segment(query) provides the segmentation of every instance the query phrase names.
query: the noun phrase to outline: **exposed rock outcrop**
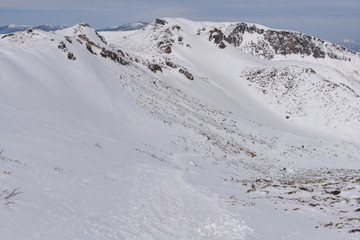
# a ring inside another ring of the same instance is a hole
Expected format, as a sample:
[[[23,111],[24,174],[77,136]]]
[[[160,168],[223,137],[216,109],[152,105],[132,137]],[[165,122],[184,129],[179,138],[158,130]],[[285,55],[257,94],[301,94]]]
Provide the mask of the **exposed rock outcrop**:
[[[187,79],[192,80],[194,80],[194,78],[192,74],[190,73],[185,69],[179,69],[179,72],[184,75]]]
[[[216,28],[214,28],[214,29],[210,31],[209,40],[210,41],[214,40],[214,42],[219,48],[224,49],[226,46],[224,42],[223,43],[224,37],[224,35],[222,31]]]
[[[152,72],[156,73],[158,71],[162,72],[162,68],[157,64],[149,64],[148,67]]]
[[[327,56],[333,59],[350,61],[350,58],[345,56],[344,53],[355,55],[356,53],[343,47],[330,43],[309,35],[297,32],[262,28],[254,24],[242,23],[238,23],[238,24],[231,26],[227,30],[227,34],[221,37],[226,42],[236,47],[238,47],[256,56],[262,57],[266,59],[271,59],[278,55],[282,55],[284,56],[292,54],[297,54],[303,56],[311,56],[315,58],[324,58]],[[218,36],[217,41],[222,40]],[[209,34],[213,34],[211,30]]]

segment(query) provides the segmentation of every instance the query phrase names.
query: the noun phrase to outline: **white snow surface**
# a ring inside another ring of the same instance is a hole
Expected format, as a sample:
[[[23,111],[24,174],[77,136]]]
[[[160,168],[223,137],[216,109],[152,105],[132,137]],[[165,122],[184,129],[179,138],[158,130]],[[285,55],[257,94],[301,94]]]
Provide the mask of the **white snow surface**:
[[[352,56],[351,61],[294,56],[289,59],[264,60],[230,45],[222,50],[209,39],[209,31],[214,28],[226,30],[232,23],[193,22],[183,19],[165,18],[165,25],[153,23],[141,30],[128,32],[101,32],[103,39],[91,28],[84,24],[51,33],[41,31],[23,32],[0,38],[0,151],[0,225],[0,239],[270,239],[358,239],[360,172],[360,116],[359,99],[360,89],[359,56]],[[153,63],[159,66],[161,71],[149,71]],[[191,74],[194,80],[189,80],[180,70]],[[165,53],[166,46],[170,46],[171,52]]]

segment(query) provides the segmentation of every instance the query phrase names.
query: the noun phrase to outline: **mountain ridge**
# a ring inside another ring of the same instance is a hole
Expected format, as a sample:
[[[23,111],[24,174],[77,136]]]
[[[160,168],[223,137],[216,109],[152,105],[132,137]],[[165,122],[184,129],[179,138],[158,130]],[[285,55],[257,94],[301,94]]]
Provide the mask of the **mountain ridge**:
[[[296,240],[319,239],[357,239],[360,146],[359,137],[359,107],[360,79],[358,55],[344,50],[342,58],[331,58],[326,50],[324,57],[315,57],[313,48],[303,52],[274,51],[274,58],[265,58],[267,52],[254,51],[274,46],[253,29],[234,33],[238,23],[195,22],[184,19],[156,19],[140,31],[122,32],[97,32],[85,23],[51,33],[32,29],[0,37],[0,111],[2,122],[0,126],[0,163],[0,178],[0,219],[4,226],[0,236],[6,239],[53,239],[58,238],[91,239],[263,239],[276,240],[283,237]],[[312,39],[320,49],[326,43]],[[225,41],[233,33],[235,41]],[[242,37],[239,47],[235,42]]]
[[[62,25],[54,26],[46,24],[33,27],[29,25],[20,25],[11,24],[4,26],[0,26],[0,34],[7,34],[12,33],[25,31],[29,29],[37,29],[45,31],[55,31],[64,29],[69,27],[70,26]]]
[[[356,41],[349,39],[345,39],[341,41],[336,42],[338,43],[337,44],[341,45],[347,48],[357,52],[360,52],[360,41]]]
[[[97,31],[129,31],[138,30],[148,25],[149,23],[141,21],[137,22],[136,22],[125,24],[118,26],[105,28],[97,29]]]

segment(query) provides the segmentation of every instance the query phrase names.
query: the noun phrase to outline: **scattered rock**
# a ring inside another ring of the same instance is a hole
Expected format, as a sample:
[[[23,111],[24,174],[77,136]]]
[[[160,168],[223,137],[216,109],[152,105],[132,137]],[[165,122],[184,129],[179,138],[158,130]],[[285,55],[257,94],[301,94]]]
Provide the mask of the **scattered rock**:
[[[58,49],[60,49],[65,52],[67,52],[67,48],[65,43],[62,41],[61,41],[58,46]]]
[[[183,39],[183,37],[179,36],[178,38],[178,42],[181,43],[182,43]]]
[[[118,53],[117,53],[113,51],[108,50],[104,48],[102,48],[102,51],[100,53],[101,56],[105,58],[109,58],[114,61],[123,65],[128,65],[129,63],[123,59],[123,58],[119,56],[119,54],[124,57],[124,55],[122,51],[118,50]]]
[[[104,44],[108,44],[107,43],[104,37],[97,32],[95,32],[96,34],[99,38]]]
[[[339,190],[335,190],[327,193],[330,193],[328,194],[338,195],[342,192]]]
[[[157,64],[149,64],[148,67],[152,72],[156,73],[158,71],[162,72],[162,68]]]
[[[319,204],[310,203],[309,206],[311,207],[315,207],[319,205]]]
[[[172,68],[177,68],[177,65],[169,61],[164,62],[166,63],[166,65]]]
[[[224,35],[221,30],[220,30],[216,28],[214,28],[214,29],[210,31],[209,41],[210,41],[214,40],[214,42],[219,48],[224,49],[226,46],[223,41],[224,39]]]
[[[65,36],[65,40],[72,44],[72,40],[71,37],[67,36]]]
[[[190,80],[194,80],[194,79],[193,75],[186,70],[184,69],[179,69],[179,72],[184,75],[184,76]]]
[[[331,222],[327,224],[324,224],[324,227],[330,227],[334,226],[333,222]]]
[[[68,52],[67,56],[69,60],[76,60],[76,58],[73,53],[69,52]]]
[[[177,25],[176,25],[172,27],[172,31],[173,30],[177,29],[175,30],[181,30],[181,27]]]
[[[92,27],[87,23],[83,23],[79,24],[79,26],[86,27]]]
[[[310,190],[304,187],[299,187],[299,189],[305,191],[312,192],[312,190]]]
[[[4,38],[14,36],[16,34],[11,33],[9,34],[7,34],[2,37],[3,40]]]
[[[164,50],[165,53],[170,54],[172,51],[171,46],[166,46]]]
[[[257,156],[254,152],[248,151],[246,151],[246,153],[247,155],[252,157],[253,158]]]
[[[171,40],[162,41],[158,43],[158,47],[161,51],[162,52],[168,54],[170,54],[172,51],[172,47],[171,49],[173,41],[174,40],[169,39]]]
[[[87,50],[91,53],[95,55],[96,55],[95,51],[94,53],[91,46],[88,42],[86,45]]]

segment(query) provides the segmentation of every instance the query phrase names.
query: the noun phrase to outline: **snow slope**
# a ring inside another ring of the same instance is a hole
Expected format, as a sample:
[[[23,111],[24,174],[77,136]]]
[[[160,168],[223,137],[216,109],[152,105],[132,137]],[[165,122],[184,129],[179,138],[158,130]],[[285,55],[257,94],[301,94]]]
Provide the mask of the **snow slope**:
[[[103,32],[99,35],[85,23],[53,33],[36,30],[4,36],[0,39],[0,114],[1,118],[0,133],[0,191],[0,233],[1,239],[276,239],[357,239],[359,177],[358,106],[359,76],[354,71],[359,60],[354,55],[350,61],[304,58],[278,61],[258,58],[231,44],[221,49],[211,33],[214,28],[226,30],[232,23],[197,23],[182,19],[159,19],[142,30],[124,33],[118,32]],[[344,118],[334,115],[336,109]]]
[[[335,59],[328,57],[321,59],[310,56],[291,55],[287,56],[282,55],[277,57],[282,61],[264,61],[258,58],[251,57],[242,51],[238,51],[230,45],[223,49],[215,49],[211,52],[212,43],[206,40],[214,29],[222,29],[225,33],[228,28],[232,29],[234,24],[228,23],[194,23],[183,19],[179,19],[174,22],[170,22],[165,25],[157,24],[148,26],[144,31],[139,31],[135,34],[131,34],[126,38],[119,38],[113,43],[125,49],[131,49],[140,60],[144,54],[147,54],[145,61],[149,60],[165,67],[164,75],[172,68],[166,65],[169,59],[176,65],[182,66],[192,73],[199,73],[199,78],[207,78],[213,85],[217,86],[241,106],[245,105],[255,111],[264,112],[264,106],[272,112],[268,114],[284,119],[289,116],[288,121],[294,125],[328,134],[332,131],[336,137],[357,141],[360,131],[358,122],[359,116],[359,106],[360,56],[345,52],[352,61]],[[152,56],[154,52],[165,53],[161,58]],[[104,33],[106,37],[111,38],[112,33]],[[169,49],[173,49],[168,55],[164,52]],[[187,26],[183,29],[178,29],[177,26]],[[267,86],[274,80],[274,86]],[[253,40],[249,40],[244,37],[243,42]],[[293,61],[283,61],[287,58]],[[199,33],[200,28],[203,33]],[[212,98],[211,94],[208,98]]]

